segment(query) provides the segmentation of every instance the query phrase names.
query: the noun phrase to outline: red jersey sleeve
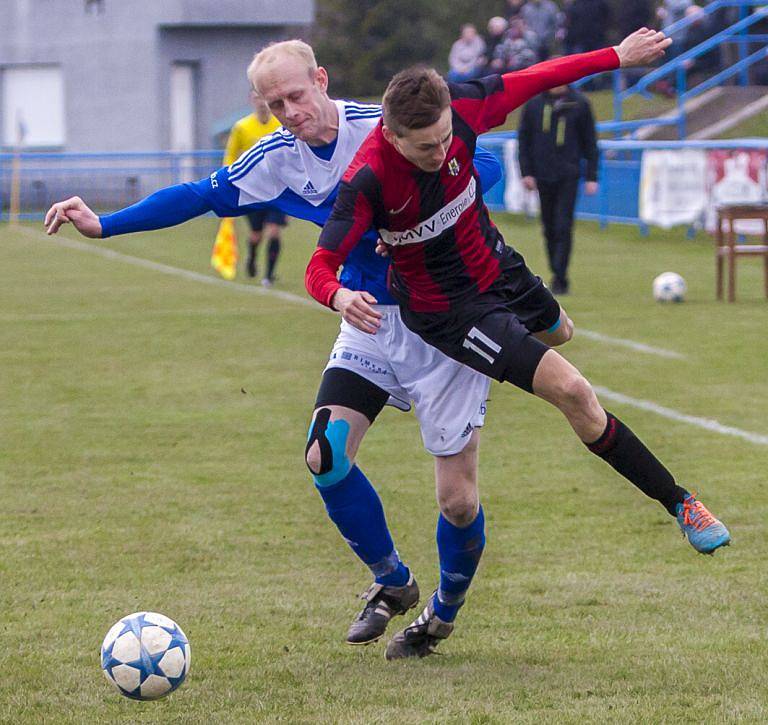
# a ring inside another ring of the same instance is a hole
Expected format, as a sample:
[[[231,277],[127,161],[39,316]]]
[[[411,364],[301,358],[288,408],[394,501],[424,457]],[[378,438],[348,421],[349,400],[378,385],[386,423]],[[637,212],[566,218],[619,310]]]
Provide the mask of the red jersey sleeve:
[[[341,182],[336,200],[328,220],[322,230],[318,243],[318,247],[313,254],[305,272],[305,286],[310,295],[320,303],[330,307],[334,294],[342,287],[337,278],[338,269],[344,262],[349,253],[372,225],[373,211],[371,204],[363,188],[367,176],[365,168],[348,181],[346,179]]]
[[[614,48],[610,47],[592,52],[571,55],[540,63],[520,71],[483,78],[463,84],[449,84],[452,97],[452,106],[471,127],[476,134],[481,134],[504,123],[508,114],[535,96],[551,88],[567,84],[596,73],[617,69],[621,63]]]

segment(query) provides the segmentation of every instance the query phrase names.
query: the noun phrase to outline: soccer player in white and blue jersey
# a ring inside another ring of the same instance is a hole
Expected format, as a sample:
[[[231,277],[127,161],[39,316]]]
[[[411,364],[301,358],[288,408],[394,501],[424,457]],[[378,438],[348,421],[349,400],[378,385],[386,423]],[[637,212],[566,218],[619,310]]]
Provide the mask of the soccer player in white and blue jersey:
[[[378,334],[365,334],[344,319],[320,386],[308,438],[306,460],[329,516],[357,556],[370,568],[375,581],[365,594],[366,604],[349,629],[348,644],[367,644],[380,638],[393,614],[402,614],[419,601],[418,585],[396,551],[377,492],[354,461],[365,433],[387,403],[407,411],[414,403],[426,449],[435,456],[439,514],[437,540],[443,579],[456,584],[439,595],[446,611],[456,616],[476,569],[484,546],[484,520],[477,489],[478,428],[483,424],[489,379],[456,362],[422,341],[401,322],[397,305],[386,290],[387,261],[375,254],[376,233],[372,231],[348,258],[340,279],[346,290],[335,299],[335,307],[351,320],[366,323]],[[62,224],[70,221],[83,235],[98,238],[174,225],[213,210],[219,217],[240,215],[269,205],[297,218],[324,224],[335,201],[338,184],[353,156],[380,118],[379,106],[332,100],[327,95],[328,75],[317,65],[311,48],[300,40],[272,44],[256,56],[248,71],[249,79],[284,127],[266,137],[232,164],[200,181],[162,189],[131,207],[99,218],[78,196],[53,205],[44,219],[49,234],[56,233]],[[480,152],[474,157],[480,185],[487,190],[500,176],[500,166],[488,153]]]

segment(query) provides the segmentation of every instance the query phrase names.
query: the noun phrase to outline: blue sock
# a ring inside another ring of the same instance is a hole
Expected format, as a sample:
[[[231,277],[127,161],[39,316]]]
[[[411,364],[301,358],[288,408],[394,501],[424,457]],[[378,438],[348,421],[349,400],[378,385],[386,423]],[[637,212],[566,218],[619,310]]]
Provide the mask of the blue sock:
[[[330,486],[315,486],[325,503],[327,513],[356,555],[369,567],[378,583],[388,586],[401,586],[407,583],[410,573],[400,559],[388,529],[380,499],[374,488],[356,464],[342,481]]]
[[[444,621],[452,623],[464,601],[465,596],[479,563],[485,545],[484,516],[482,505],[475,520],[466,528],[457,528],[440,514],[437,527],[437,541],[440,564],[440,582],[437,594],[433,599],[434,613]]]

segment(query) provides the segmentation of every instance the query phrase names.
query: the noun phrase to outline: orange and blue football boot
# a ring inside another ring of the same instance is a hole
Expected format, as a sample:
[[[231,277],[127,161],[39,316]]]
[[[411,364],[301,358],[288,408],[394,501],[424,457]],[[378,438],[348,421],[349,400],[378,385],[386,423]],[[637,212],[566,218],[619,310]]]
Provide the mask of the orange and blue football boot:
[[[712,555],[716,549],[730,544],[731,537],[725,525],[712,515],[710,511],[697,499],[695,493],[685,498],[683,503],[678,503],[676,509],[676,518],[683,533],[690,543],[698,552]]]

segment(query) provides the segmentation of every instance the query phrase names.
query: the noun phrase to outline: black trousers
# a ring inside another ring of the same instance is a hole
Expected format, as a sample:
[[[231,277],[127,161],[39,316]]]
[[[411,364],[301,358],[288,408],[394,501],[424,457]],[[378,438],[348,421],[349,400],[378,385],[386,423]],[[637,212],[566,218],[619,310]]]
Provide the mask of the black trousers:
[[[575,206],[579,181],[578,177],[555,182],[541,181],[537,180],[541,209],[541,216],[550,268],[554,276],[564,283],[567,279],[567,273],[573,241],[572,235]]]

